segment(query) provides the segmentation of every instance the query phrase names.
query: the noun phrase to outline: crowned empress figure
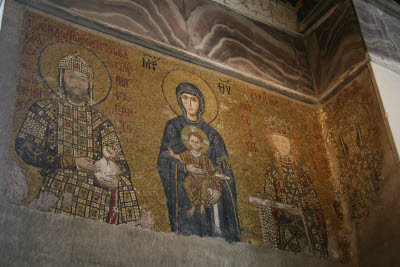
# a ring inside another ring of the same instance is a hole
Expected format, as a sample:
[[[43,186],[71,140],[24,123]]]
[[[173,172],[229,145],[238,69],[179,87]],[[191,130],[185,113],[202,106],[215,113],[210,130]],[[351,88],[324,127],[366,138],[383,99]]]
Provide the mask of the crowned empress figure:
[[[278,116],[276,114],[265,119],[268,138],[274,153],[274,160],[266,167],[264,193],[266,198],[278,203],[283,203],[283,206],[287,206],[294,207],[299,213],[294,214],[284,209],[278,209],[274,207],[261,208],[261,218],[264,238],[264,242],[269,246],[297,253],[305,253],[328,257],[327,244],[327,236],[324,216],[313,184],[306,172],[298,165],[295,159],[296,151],[291,124]]]

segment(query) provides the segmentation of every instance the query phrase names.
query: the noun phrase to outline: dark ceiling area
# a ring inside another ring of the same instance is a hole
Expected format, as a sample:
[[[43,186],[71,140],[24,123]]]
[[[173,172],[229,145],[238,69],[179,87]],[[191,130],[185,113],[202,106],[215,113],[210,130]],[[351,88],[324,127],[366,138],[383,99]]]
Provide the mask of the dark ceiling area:
[[[312,10],[317,4],[327,0],[280,0],[286,4],[295,8],[297,13],[297,17],[298,21],[302,21]],[[382,2],[388,1],[388,2],[392,1],[400,6],[400,0],[385,0]],[[389,4],[390,7],[390,3],[386,3],[384,4]],[[335,1],[339,1],[341,0],[337,0]]]
[[[297,17],[298,21],[300,21],[304,19],[307,15],[321,0],[281,0],[284,2],[289,5],[290,5],[295,8],[297,13]]]

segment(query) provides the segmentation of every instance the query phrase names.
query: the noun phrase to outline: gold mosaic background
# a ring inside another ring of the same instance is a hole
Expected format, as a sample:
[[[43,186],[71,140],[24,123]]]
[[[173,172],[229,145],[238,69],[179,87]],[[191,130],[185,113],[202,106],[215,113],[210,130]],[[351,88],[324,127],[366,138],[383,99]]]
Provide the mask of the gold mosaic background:
[[[328,227],[328,235],[342,235],[343,229],[342,222],[334,212],[332,205],[334,198],[334,180],[325,145],[325,131],[322,126],[326,127],[338,110],[348,101],[359,101],[365,103],[371,113],[371,135],[368,142],[379,148],[387,139],[380,137],[382,132],[377,103],[373,94],[369,74],[364,71],[357,79],[360,85],[355,93],[353,86],[348,86],[322,107],[309,105],[261,89],[230,77],[135,46],[113,41],[115,38],[100,37],[54,20],[28,11],[25,16],[21,42],[21,71],[15,97],[15,109],[11,137],[12,145],[29,107],[38,100],[54,97],[53,93],[46,87],[38,73],[37,63],[40,52],[46,45],[56,42],[65,41],[81,43],[98,55],[107,67],[112,77],[113,87],[106,100],[95,107],[108,117],[114,125],[122,145],[123,150],[132,173],[132,182],[137,191],[141,210],[151,211],[155,223],[154,230],[169,232],[170,228],[164,191],[157,169],[157,158],[166,122],[182,112],[177,107],[174,94],[176,86],[181,82],[196,83],[207,99],[205,120],[220,133],[227,147],[236,181],[237,191],[238,211],[243,241],[258,245],[262,244],[262,236],[259,209],[248,203],[248,196],[264,197],[265,168],[272,159],[262,148],[255,137],[252,125],[254,114],[263,107],[272,107],[284,112],[296,123],[303,132],[295,134],[297,149],[302,156],[307,152],[307,156],[301,166],[309,175],[315,187]],[[98,101],[107,94],[107,75],[100,61],[96,59],[90,61],[92,56],[87,50],[71,44],[57,45],[57,49],[47,55],[43,54],[40,64],[47,71],[43,71],[44,78],[54,84],[55,62],[62,57],[76,51],[91,64],[95,72],[94,96]],[[11,161],[19,163],[25,173],[30,190],[28,199],[20,204],[27,205],[36,197],[42,178],[39,173],[40,169],[28,165],[21,161],[12,146],[11,151]],[[265,133],[258,127],[257,134],[262,143]],[[144,60],[157,63],[153,68],[153,64],[143,67]],[[302,161],[303,157],[299,157],[298,162]],[[165,98],[162,89],[163,81]]]

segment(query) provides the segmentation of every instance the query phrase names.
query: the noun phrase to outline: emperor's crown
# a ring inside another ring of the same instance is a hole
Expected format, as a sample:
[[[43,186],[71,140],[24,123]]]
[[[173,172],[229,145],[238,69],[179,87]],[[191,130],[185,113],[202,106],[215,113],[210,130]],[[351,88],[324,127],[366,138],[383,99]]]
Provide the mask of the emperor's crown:
[[[93,78],[93,71],[89,64],[76,53],[73,54],[69,55],[68,55],[62,58],[58,61],[58,67],[60,70],[62,69],[77,70],[87,75],[88,75],[89,78]]]

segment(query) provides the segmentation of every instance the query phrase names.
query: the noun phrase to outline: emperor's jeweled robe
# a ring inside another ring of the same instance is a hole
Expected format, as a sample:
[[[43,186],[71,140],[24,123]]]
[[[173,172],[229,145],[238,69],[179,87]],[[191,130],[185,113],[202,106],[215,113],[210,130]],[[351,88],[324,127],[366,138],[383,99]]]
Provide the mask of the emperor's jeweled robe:
[[[58,198],[56,205],[50,208],[53,212],[80,216],[116,224],[134,222],[140,215],[140,210],[135,191],[130,180],[130,171],[114,128],[109,119],[98,111],[86,105],[79,106],[70,104],[63,100],[57,99],[39,100],[31,106],[16,138],[15,147],[17,154],[28,164],[42,168],[41,174],[43,178],[39,194],[46,192],[53,194]],[[118,189],[111,190],[98,185],[94,179],[93,173],[76,167],[74,157],[86,157],[96,161],[103,157],[101,149],[105,146],[111,146],[116,152],[115,162],[122,169],[119,176]],[[72,195],[72,202],[66,198]]]

